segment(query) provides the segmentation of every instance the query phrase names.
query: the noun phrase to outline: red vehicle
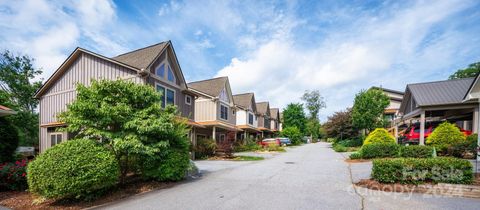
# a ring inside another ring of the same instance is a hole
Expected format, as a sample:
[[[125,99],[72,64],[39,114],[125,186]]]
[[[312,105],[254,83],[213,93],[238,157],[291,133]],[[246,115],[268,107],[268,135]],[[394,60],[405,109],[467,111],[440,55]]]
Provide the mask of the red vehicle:
[[[259,142],[260,145],[266,147],[264,146],[272,145],[276,145],[280,146],[281,144],[280,139],[276,138],[278,139],[270,138],[266,138]]]
[[[411,144],[417,144],[419,143],[420,133],[420,123],[415,123],[406,129],[401,139],[401,143],[406,144],[406,143]],[[426,122],[425,127],[424,138],[426,139],[441,122]],[[473,131],[467,130],[465,130],[459,127],[460,131],[466,136],[471,135]]]

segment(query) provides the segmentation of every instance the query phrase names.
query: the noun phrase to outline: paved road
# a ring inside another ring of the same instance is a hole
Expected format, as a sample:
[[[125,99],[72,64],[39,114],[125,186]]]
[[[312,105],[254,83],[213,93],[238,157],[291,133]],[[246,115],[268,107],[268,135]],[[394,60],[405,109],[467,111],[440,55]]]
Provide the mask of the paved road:
[[[302,146],[292,149],[288,152],[263,161],[247,162],[219,161],[198,161],[198,166],[204,173],[203,177],[193,181],[185,182],[169,189],[165,189],[141,195],[104,207],[108,209],[363,209],[480,209],[480,200],[462,198],[428,197],[418,194],[385,193],[357,188],[358,194],[353,189],[351,180],[369,176],[368,164],[352,166],[352,173],[350,173],[349,165],[343,161],[343,156],[330,149],[330,145],[325,143],[319,143]]]

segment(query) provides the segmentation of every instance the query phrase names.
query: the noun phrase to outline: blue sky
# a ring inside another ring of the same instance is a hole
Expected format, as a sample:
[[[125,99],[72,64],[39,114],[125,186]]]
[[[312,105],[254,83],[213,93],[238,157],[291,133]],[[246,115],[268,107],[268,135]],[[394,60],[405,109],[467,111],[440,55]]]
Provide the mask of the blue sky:
[[[79,46],[107,56],[111,56],[166,40],[172,41],[187,81],[206,79],[217,76],[229,76],[234,93],[255,92],[258,101],[271,101],[271,107],[282,107],[291,102],[297,102],[305,90],[319,89],[327,100],[327,108],[320,113],[322,119],[334,112],[351,106],[355,93],[374,85],[392,89],[404,90],[406,84],[411,83],[446,79],[455,70],[480,60],[480,2],[475,0],[419,1],[274,1],[151,1],[57,1],[35,0],[18,1],[0,0],[0,47],[18,53],[30,55],[36,59],[35,66],[44,69],[43,78],[47,79],[75,47]]]

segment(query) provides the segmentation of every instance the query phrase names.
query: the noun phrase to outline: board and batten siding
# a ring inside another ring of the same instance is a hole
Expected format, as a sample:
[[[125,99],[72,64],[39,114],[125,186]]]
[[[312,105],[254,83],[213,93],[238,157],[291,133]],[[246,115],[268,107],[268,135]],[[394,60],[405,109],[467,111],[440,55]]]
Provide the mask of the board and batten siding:
[[[246,111],[241,109],[237,109],[236,116],[236,124],[239,125],[247,125],[248,123],[248,116]]]
[[[219,99],[216,104],[217,107],[216,108],[217,113],[216,114],[216,120],[227,123],[232,125],[236,125],[236,115],[237,114],[233,115],[233,110],[235,110],[235,107],[233,107],[224,102],[221,102]],[[221,106],[219,105],[223,105],[227,107],[228,107],[228,115],[227,120],[222,119],[221,116]]]
[[[216,103],[213,101],[209,99],[204,98],[200,98],[195,100],[195,121],[199,122],[214,121],[216,120]]]
[[[44,94],[40,98],[39,102],[40,128],[40,152],[44,151],[50,147],[47,131],[47,127],[41,126],[45,124],[57,122],[57,115],[66,110],[67,104],[70,104],[76,97],[76,92],[75,88],[78,83],[88,86],[91,84],[92,79],[98,80],[103,79],[107,79],[112,80],[121,79],[138,83],[144,83],[143,79],[138,77],[135,71],[97,57],[82,52],[76,59]]]

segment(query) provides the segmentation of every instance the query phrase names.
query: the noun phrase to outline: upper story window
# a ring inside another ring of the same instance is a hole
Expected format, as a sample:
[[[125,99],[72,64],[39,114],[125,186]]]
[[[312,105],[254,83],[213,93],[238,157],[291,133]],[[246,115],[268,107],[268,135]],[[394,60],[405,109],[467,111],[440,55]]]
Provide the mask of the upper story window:
[[[155,74],[160,77],[163,78],[164,78],[165,72],[165,65],[164,63],[160,65],[156,70]]]
[[[168,81],[173,82],[171,83],[175,83],[175,77],[173,72],[170,66],[168,66],[168,70],[167,77]]]
[[[249,113],[248,123],[251,125],[253,125],[253,121],[254,117],[253,114]]]
[[[155,71],[155,75],[172,83],[174,83],[176,82],[176,78],[172,68],[167,62],[164,62],[159,65],[159,66]]]
[[[158,84],[156,84],[156,90],[161,93],[161,105],[164,109],[165,107],[165,106],[170,104],[173,105],[175,104],[175,91],[172,89],[167,88]]]
[[[220,105],[221,110],[220,111],[220,118],[226,120],[228,120],[228,107],[223,105]]]
[[[191,105],[191,103],[192,99],[190,95],[186,95],[185,98],[185,102],[187,105]]]
[[[224,89],[220,92],[219,97],[220,100],[225,102],[229,102],[229,100],[226,89]]]

